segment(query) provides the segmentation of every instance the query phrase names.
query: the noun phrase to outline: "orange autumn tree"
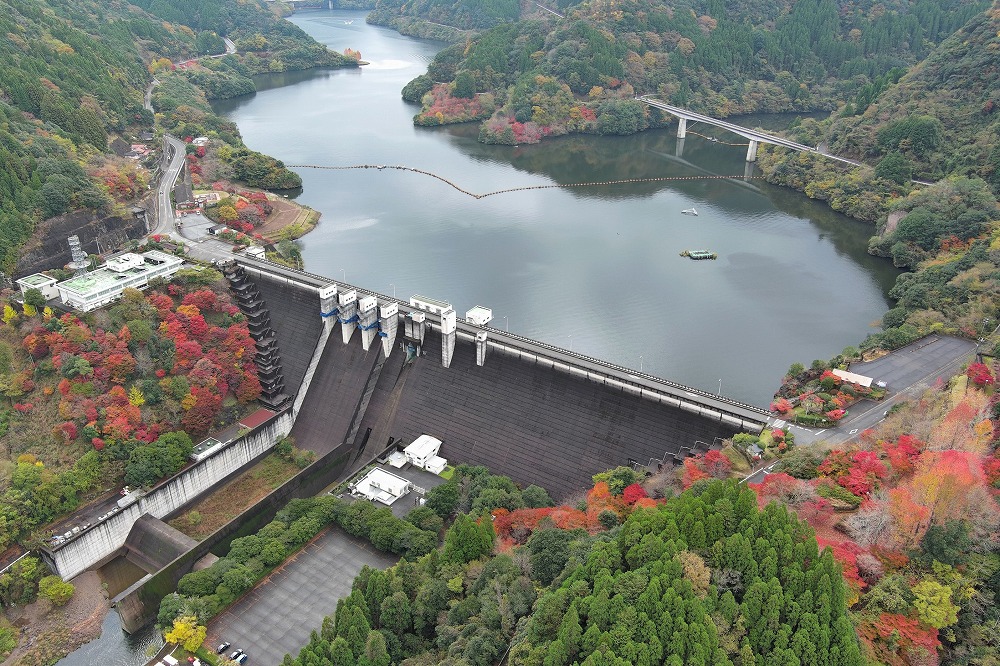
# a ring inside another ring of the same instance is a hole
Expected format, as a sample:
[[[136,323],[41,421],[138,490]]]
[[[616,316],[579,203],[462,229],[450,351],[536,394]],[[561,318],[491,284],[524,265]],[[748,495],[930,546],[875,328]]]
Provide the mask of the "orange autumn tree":
[[[940,525],[952,520],[966,520],[969,526],[972,539],[983,539],[995,532],[1000,525],[1000,508],[988,485],[982,457],[965,451],[948,450],[939,452],[927,451],[922,454],[915,473],[908,485],[914,502],[927,508],[929,524]]]
[[[989,397],[980,390],[969,390],[960,402],[951,409],[946,416],[937,423],[932,430],[928,442],[928,447],[936,450],[955,449],[983,455],[989,451],[992,442],[993,424],[986,416],[989,412]]]

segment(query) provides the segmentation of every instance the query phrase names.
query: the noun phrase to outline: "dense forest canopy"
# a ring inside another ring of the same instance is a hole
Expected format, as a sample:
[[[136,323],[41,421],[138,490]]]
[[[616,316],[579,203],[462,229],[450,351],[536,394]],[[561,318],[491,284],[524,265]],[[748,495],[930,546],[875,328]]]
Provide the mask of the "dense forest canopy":
[[[236,129],[213,116],[205,101],[253,92],[252,74],[318,66],[357,66],[357,61],[327,50],[289,22],[280,19],[261,3],[236,1],[107,3],[94,1],[0,0],[0,164],[0,272],[12,272],[21,246],[29,239],[39,221],[77,209],[90,209],[101,215],[122,214],[125,193],[106,186],[111,180],[135,179],[132,165],[105,160],[110,139],[133,140],[141,131],[153,129],[154,117],[143,105],[144,91],[154,72],[169,93],[154,96],[154,107],[168,130],[203,129],[196,136],[217,130],[237,156],[233,171],[256,187],[297,187],[297,177],[269,158],[247,150]],[[237,42],[238,53],[221,59],[210,59],[173,71],[175,64],[202,54],[224,52],[223,35]],[[196,109],[200,123],[192,123],[186,109]],[[139,188],[131,189],[129,196],[141,194]],[[108,176],[114,168],[120,176]]]
[[[820,553],[811,529],[776,503],[759,512],[754,492],[731,483],[703,481],[680,496],[658,504],[647,498],[638,483],[611,491],[609,482],[598,482],[588,495],[586,513],[570,507],[508,510],[500,507],[476,516],[460,513],[449,530],[442,548],[414,562],[403,562],[385,572],[365,568],[355,581],[353,590],[295,659],[286,656],[282,666],[306,666],[331,664],[488,665],[508,656],[510,663],[526,666],[611,665],[685,665],[826,664],[840,666],[863,665],[859,644],[847,615],[844,584],[830,550]],[[458,486],[500,486],[511,480],[466,467],[459,474],[473,473]],[[583,516],[593,513],[605,516],[588,530]]]
[[[656,95],[669,102],[721,117],[740,113],[834,109],[841,100],[854,100],[860,90],[871,98],[907,68],[926,56],[934,46],[990,4],[983,0],[922,0],[877,4],[823,0],[802,0],[792,3],[707,1],[664,4],[648,0],[588,1],[560,5],[566,19],[547,14],[534,14],[541,18],[496,26],[459,47],[441,52],[427,73],[434,82],[459,85],[461,75],[470,79],[473,92],[494,94],[500,113],[520,123],[533,122],[543,128],[542,135],[579,131],[626,133],[658,124],[658,115],[622,124],[620,118],[634,115],[635,110],[619,102],[636,92]],[[422,15],[425,19],[469,28],[468,7],[459,2],[448,17],[445,4],[380,3],[369,19],[378,22],[393,16]],[[526,87],[543,99],[571,95],[577,103],[519,104],[515,91]],[[575,123],[581,102],[596,114],[593,123]],[[539,90],[533,82],[544,76],[565,92]],[[602,113],[618,117],[619,122],[596,122]]]

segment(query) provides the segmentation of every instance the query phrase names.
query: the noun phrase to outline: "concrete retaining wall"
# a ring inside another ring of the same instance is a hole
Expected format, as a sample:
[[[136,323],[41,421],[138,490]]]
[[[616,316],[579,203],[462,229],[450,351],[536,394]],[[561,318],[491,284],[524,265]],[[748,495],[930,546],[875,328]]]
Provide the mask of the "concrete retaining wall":
[[[118,554],[134,524],[141,516],[147,513],[157,518],[166,518],[266,452],[290,432],[293,421],[290,409],[274,417],[246,435],[151,490],[147,495],[103,521],[96,523],[69,542],[57,548],[42,549],[42,553],[52,569],[64,579],[68,580],[92,567],[101,565]]]
[[[221,528],[201,541],[189,551],[179,557],[155,574],[141,580],[115,598],[113,602],[120,616],[124,630],[131,633],[154,620],[163,597],[175,591],[180,578],[191,570],[197,561],[210,552],[221,556],[226,554],[232,539],[254,533],[273,519],[274,515],[292,499],[314,496],[336,480],[345,470],[352,452],[345,446],[341,446],[327,453]]]

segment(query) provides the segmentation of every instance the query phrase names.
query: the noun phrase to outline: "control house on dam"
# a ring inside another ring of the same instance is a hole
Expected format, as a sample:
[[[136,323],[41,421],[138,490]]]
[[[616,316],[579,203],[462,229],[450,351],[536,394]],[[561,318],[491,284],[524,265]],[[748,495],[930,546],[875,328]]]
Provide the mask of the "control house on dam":
[[[444,441],[440,454],[452,462],[484,465],[521,483],[542,485],[556,498],[589,486],[592,474],[621,465],[643,466],[654,470],[711,447],[740,431],[759,432],[766,423],[767,411],[489,327],[491,310],[477,306],[460,318],[448,302],[419,296],[403,301],[262,261],[241,258],[223,268],[257,342],[264,403],[274,410],[291,407],[294,423],[291,433],[298,447],[313,450],[320,456],[341,448],[346,469],[375,457],[394,442],[408,443],[425,432]]]

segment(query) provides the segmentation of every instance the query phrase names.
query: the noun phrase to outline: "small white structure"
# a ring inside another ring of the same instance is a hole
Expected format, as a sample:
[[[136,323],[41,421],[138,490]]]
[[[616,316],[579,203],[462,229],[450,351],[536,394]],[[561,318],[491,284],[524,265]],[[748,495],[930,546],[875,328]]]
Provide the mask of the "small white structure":
[[[422,434],[403,450],[408,461],[415,466],[422,468],[426,468],[427,463],[436,456],[440,449],[442,442],[438,439],[426,434]]]
[[[203,146],[207,145],[209,141],[208,137],[201,136],[193,139],[191,143],[196,146]]]
[[[395,451],[389,455],[387,462],[389,465],[395,468],[400,469],[407,464],[407,460],[405,454],[399,451]]]
[[[447,459],[435,455],[430,458],[425,465],[425,469],[429,472],[436,474],[440,474],[447,466]]]
[[[492,309],[477,305],[466,312],[466,323],[478,326],[486,326],[493,318]]]
[[[838,369],[833,369],[831,373],[843,380],[863,387],[869,388],[873,382],[873,378],[858,374]]]
[[[350,488],[354,494],[361,495],[370,501],[376,501],[391,506],[394,502],[408,493],[412,488],[412,484],[406,479],[380,468],[376,467]]]
[[[246,248],[244,252],[245,255],[251,258],[259,260],[265,260],[265,249],[261,246],[251,245]]]
[[[37,273],[18,279],[16,282],[20,290],[23,298],[29,289],[36,289],[40,291],[47,301],[58,297],[59,293],[56,287],[57,280],[43,273]]]
[[[144,257],[138,254],[132,253],[124,253],[118,256],[108,259],[105,266],[109,270],[116,273],[124,273],[142,267],[145,262]]]
[[[438,315],[447,310],[452,309],[451,303],[419,295],[415,295],[410,298],[410,303],[411,307],[415,308]]]

